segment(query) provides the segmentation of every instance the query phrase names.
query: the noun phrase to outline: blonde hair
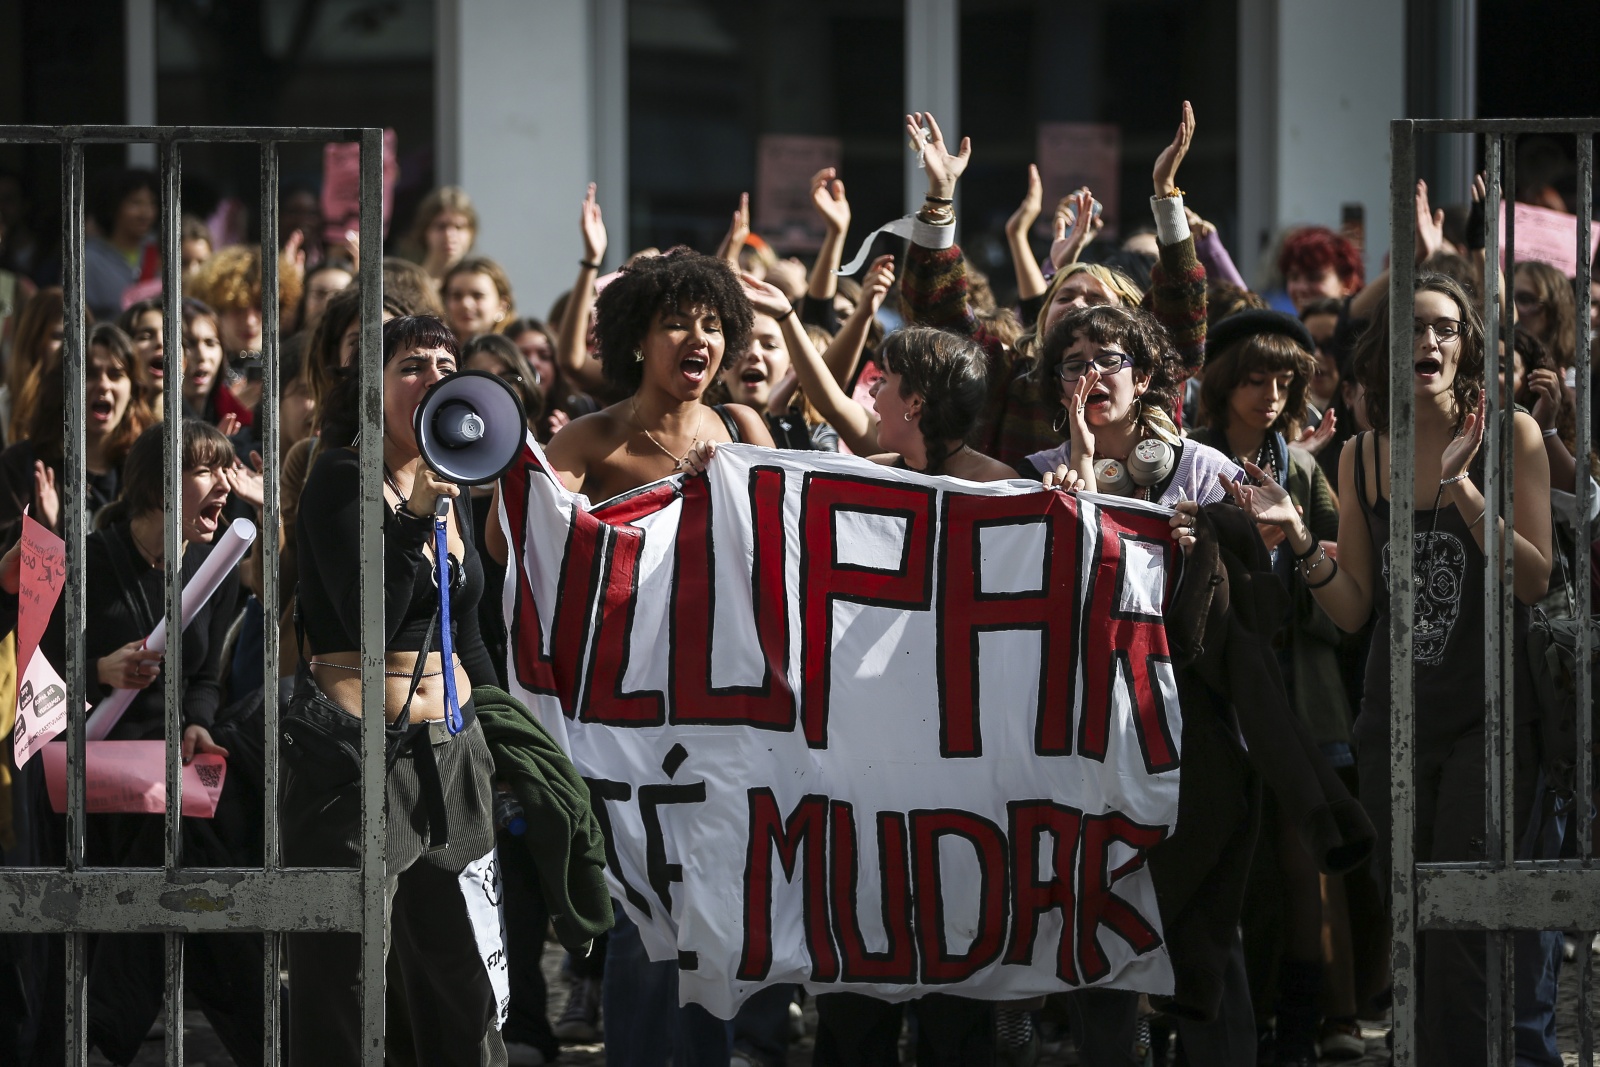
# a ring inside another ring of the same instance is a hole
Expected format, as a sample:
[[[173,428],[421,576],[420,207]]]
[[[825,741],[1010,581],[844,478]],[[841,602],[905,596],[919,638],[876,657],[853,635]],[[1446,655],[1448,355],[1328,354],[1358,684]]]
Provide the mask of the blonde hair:
[[[236,245],[217,251],[200,266],[185,295],[198,299],[219,313],[250,308],[265,311],[262,307],[261,256],[259,247]],[[290,260],[279,257],[279,312],[281,320],[286,309],[293,310],[299,306],[303,281],[300,269]]]
[[[1070,277],[1086,273],[1119,298],[1126,307],[1138,307],[1142,305],[1145,294],[1138,284],[1119,270],[1096,263],[1073,263],[1064,267],[1054,275],[1041,299],[1041,306],[1035,322],[1017,339],[1016,346],[1020,354],[1030,356],[1036,353],[1045,333],[1045,324],[1058,290]]]

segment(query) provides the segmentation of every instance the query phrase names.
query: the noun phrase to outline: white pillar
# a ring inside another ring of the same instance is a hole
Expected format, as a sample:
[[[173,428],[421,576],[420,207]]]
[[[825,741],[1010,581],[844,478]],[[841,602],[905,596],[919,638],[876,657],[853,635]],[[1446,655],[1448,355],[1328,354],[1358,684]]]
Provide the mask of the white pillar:
[[[951,151],[955,150],[962,135],[959,111],[959,0],[905,0],[905,112],[932,112],[944,133]],[[927,190],[927,178],[907,146],[905,170],[905,202],[907,212],[919,209]]]
[[[156,88],[157,64],[155,0],[124,0],[126,122],[131,125],[151,126],[156,124]],[[127,166],[155,169],[157,163],[156,145],[149,143],[127,145]]]
[[[555,297],[571,286],[582,251],[578,212],[587,182],[605,180],[600,192],[610,232],[610,264],[626,255],[626,201],[625,112],[625,65],[613,53],[626,48],[625,25],[615,24],[626,12],[621,0],[547,0],[436,0],[436,133],[438,181],[463,185],[476,204],[482,226],[474,252],[499,260],[510,276],[520,313],[543,317]],[[604,66],[597,62],[599,41],[609,50]]]
[[[1406,116],[1405,7],[1390,0],[1346,0],[1338,5],[1276,0],[1240,0],[1240,254],[1247,277],[1256,262],[1261,241],[1289,224],[1322,224],[1338,230],[1343,203],[1362,203],[1366,221],[1366,266],[1369,277],[1379,269],[1388,247],[1389,121]],[[1352,62],[1359,65],[1359,76],[1352,76]]]

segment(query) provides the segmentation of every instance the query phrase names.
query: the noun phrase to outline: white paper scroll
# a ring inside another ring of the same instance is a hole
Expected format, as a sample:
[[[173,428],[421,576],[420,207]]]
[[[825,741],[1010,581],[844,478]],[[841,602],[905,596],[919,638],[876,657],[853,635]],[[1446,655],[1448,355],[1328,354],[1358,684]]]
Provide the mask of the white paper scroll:
[[[881,234],[887,233],[907,239],[920,246],[937,250],[951,247],[954,242],[954,224],[934,225],[923,222],[914,215],[907,215],[882,226],[868,234],[860,246],[856,255],[850,262],[832,272],[840,276],[854,275],[867,260],[876,238]]]
[[[182,629],[186,629],[197,613],[209,600],[223,580],[239,563],[257,536],[257,527],[248,518],[237,518],[220,537],[212,551],[185,587],[182,594]],[[134,689],[115,689],[92,713],[87,724],[87,740],[104,741],[140,690]],[[153,651],[164,652],[166,648],[167,619],[163,617],[146,640],[144,646]]]

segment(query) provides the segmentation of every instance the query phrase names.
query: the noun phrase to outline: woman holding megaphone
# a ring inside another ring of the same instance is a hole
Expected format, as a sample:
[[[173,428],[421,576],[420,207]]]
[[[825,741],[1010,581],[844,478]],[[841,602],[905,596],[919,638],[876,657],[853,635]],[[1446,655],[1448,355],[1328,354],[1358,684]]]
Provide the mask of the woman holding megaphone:
[[[439,477],[421,459],[412,417],[431,386],[456,372],[459,354],[455,335],[431,315],[393,318],[383,326],[383,431],[380,441],[358,441],[358,381],[352,372],[337,381],[324,402],[322,450],[302,492],[298,517],[299,562],[297,641],[302,660],[283,730],[286,773],[281,805],[285,863],[292,866],[360,866],[360,606],[360,463],[356,448],[382,447],[385,474],[384,583],[385,697],[388,813],[386,857],[392,944],[411,1021],[418,1062],[505,1062],[495,999],[458,881],[461,871],[493,848],[491,759],[469,695],[474,685],[494,684],[494,673],[476,621],[485,575],[472,536],[470,508],[450,508],[444,531],[446,566],[438,567],[434,519],[437,501],[459,496],[460,486]],[[360,1057],[360,939],[355,935],[290,935],[289,1063],[355,1063]],[[390,1016],[390,1030],[406,1023]]]

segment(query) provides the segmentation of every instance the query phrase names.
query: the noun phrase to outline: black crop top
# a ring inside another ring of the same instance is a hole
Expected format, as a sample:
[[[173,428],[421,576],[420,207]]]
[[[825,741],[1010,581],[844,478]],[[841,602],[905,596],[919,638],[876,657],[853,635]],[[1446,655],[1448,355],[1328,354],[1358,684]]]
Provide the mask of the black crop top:
[[[360,496],[358,456],[348,448],[327,449],[316,462],[302,493],[297,523],[299,554],[298,606],[311,655],[359,649],[359,522]],[[438,604],[432,561],[423,550],[432,533],[432,524],[404,524],[386,511],[384,525],[384,638],[386,651],[418,651]],[[484,591],[484,571],[474,541],[471,508],[455,508],[463,538],[462,580],[455,582],[450,604],[454,649],[474,686],[495,684],[495,674],[478,624],[478,605]]]

